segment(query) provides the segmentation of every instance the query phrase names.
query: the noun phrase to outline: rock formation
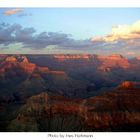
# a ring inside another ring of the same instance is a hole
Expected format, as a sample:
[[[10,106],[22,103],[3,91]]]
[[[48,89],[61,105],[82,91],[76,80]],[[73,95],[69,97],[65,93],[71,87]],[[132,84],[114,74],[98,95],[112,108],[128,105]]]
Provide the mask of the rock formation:
[[[136,87],[136,83],[134,82],[129,81],[125,81],[121,83],[118,87],[120,89],[124,89],[135,88]]]
[[[140,105],[140,89],[131,89],[127,90],[123,89],[121,90],[117,90],[98,96],[86,99],[74,99],[66,98],[62,96],[52,96],[46,93],[43,93],[39,95],[31,97],[27,102],[21,109],[17,117],[11,124],[9,128],[14,131],[49,131],[54,132],[71,131],[75,132],[76,131],[131,131],[140,130],[139,123],[140,125],[140,111],[139,113]],[[133,92],[133,94],[130,93]]]

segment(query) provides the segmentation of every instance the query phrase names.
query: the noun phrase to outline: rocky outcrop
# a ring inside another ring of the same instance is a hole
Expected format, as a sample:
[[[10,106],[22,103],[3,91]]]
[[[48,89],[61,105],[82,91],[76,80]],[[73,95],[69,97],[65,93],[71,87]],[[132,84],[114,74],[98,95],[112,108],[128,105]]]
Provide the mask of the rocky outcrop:
[[[14,71],[15,69],[17,70],[21,70],[22,72],[22,70],[26,73],[31,73],[36,69],[36,65],[32,63],[29,62],[27,58],[28,57],[22,56],[18,56],[14,55],[16,56],[12,55],[14,56],[7,56],[4,61],[1,62],[0,67],[0,72],[1,72],[5,73],[3,72]]]
[[[23,63],[20,63],[19,65],[24,71],[28,73],[32,73],[36,68],[36,65],[32,63],[28,63],[27,62]]]
[[[107,57],[109,59],[116,60],[125,59],[122,55],[118,54],[114,54]]]
[[[137,82],[125,81],[121,83],[118,87],[120,89],[126,89],[135,88],[137,84],[135,83]]]
[[[11,102],[15,99],[11,97],[14,92],[14,94],[15,94],[20,97],[25,98],[29,97],[35,94],[37,94],[43,91],[50,91],[54,92],[56,91],[61,95],[65,94],[67,96],[77,96],[86,92],[86,88],[83,83],[81,84],[78,80],[78,82],[67,75],[65,71],[59,70],[51,70],[47,67],[43,66],[39,66],[35,64],[30,62],[26,56],[20,55],[11,55],[13,56],[8,56],[5,58],[9,60],[3,60],[0,64],[0,97],[4,96],[4,99],[10,99],[7,96],[11,95],[10,97],[11,98],[10,103]],[[4,94],[6,90],[7,94]],[[77,92],[80,91],[80,93]]]
[[[73,59],[88,59],[92,56],[88,54],[81,54],[77,55],[79,54],[73,55],[75,54],[69,54],[71,55],[68,54],[64,55],[66,54],[62,54],[58,55],[54,55],[54,59],[55,58],[61,61]]]
[[[139,56],[137,57],[135,58],[140,61],[140,56]]]
[[[14,69],[14,68],[18,69],[22,69],[25,72],[29,74],[33,73],[36,70],[43,73],[47,73],[46,72],[54,74],[59,74],[61,75],[66,73],[63,71],[50,71],[48,67],[38,66],[34,63],[29,62],[28,58],[26,56],[20,55],[14,55],[12,56],[7,56],[4,61],[1,62],[0,69],[1,72],[5,72],[5,71]]]
[[[17,59],[13,56],[9,56],[4,60],[7,62],[17,62]]]
[[[110,71],[112,69],[120,68],[124,69],[128,69],[131,65],[128,60],[128,59],[125,58],[121,55],[114,54],[116,55],[112,55],[102,58],[99,57],[99,59],[101,63],[99,67],[97,68],[102,71],[103,71],[107,72],[105,71]]]
[[[117,90],[98,96],[87,99],[74,99],[66,98],[62,96],[52,96],[46,93],[43,93],[39,95],[31,97],[27,102],[21,109],[16,119],[12,121],[9,127],[10,131],[49,131],[53,132],[72,131],[74,132],[79,131],[139,131],[140,129],[139,124],[140,126],[140,89],[127,89]]]
[[[25,63],[29,63],[29,62],[26,56],[21,56],[22,62]]]
[[[53,56],[57,62],[58,61],[63,67],[63,64],[68,66],[68,67],[72,66],[70,67],[75,67],[76,64],[79,68],[92,67],[92,69],[96,69],[97,71],[108,72],[109,72],[115,69],[123,69],[125,70],[130,68],[134,65],[130,63],[128,59],[119,54],[113,54],[109,56],[89,54],[78,54],[80,55],[76,54],[76,55],[73,54],[69,55],[71,54],[67,54],[63,55],[62,54],[58,55],[53,55]]]
[[[54,58],[55,55],[26,55],[28,56],[20,55],[2,55],[0,61],[0,109],[2,109],[0,116],[0,121],[3,125],[0,124],[0,130],[3,130],[3,126],[5,126],[5,130],[14,131],[128,131],[139,130],[139,97],[140,93],[137,82],[132,83],[131,81],[140,81],[139,72],[140,68],[138,64],[139,60],[135,61],[135,66],[138,69],[132,69],[132,62],[120,55],[103,56],[93,55],[60,55],[63,61],[58,60],[58,58]],[[117,90],[110,91],[122,81],[124,81]],[[27,99],[27,103],[19,110],[14,106],[20,107]],[[7,130],[7,125],[9,125],[9,129]],[[16,115],[12,115],[14,111]],[[37,95],[43,92],[43,94]],[[125,81],[129,79],[130,81]]]

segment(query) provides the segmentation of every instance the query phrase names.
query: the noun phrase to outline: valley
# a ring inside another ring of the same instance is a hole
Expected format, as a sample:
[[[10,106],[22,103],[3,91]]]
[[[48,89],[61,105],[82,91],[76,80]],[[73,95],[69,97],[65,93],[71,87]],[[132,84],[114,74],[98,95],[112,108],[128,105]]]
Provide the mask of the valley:
[[[113,54],[109,56],[104,56],[93,54],[63,54],[41,55],[26,55],[14,54],[12,55],[9,54],[5,55],[0,55],[0,127],[0,131],[15,131],[55,132],[67,132],[110,131],[140,131],[140,77],[139,73],[140,69],[140,61],[139,57],[131,58],[127,58],[118,54]]]

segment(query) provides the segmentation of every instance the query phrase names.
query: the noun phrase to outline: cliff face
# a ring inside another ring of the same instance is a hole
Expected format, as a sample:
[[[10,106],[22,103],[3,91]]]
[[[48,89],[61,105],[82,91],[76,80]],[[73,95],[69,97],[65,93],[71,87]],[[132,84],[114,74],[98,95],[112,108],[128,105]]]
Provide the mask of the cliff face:
[[[74,54],[70,55],[54,55],[53,57],[60,61],[70,60],[79,59],[90,59],[91,55],[86,54],[78,55],[79,54],[73,55]]]
[[[1,109],[0,118],[0,130],[11,131],[135,131],[139,131],[140,115],[139,117],[140,103],[139,99],[140,93],[139,89],[140,85],[140,77],[139,73],[140,69],[140,61],[137,59],[129,60],[120,55],[103,56],[93,55],[40,55],[42,56],[34,55],[25,56],[21,55],[0,55],[0,111]],[[118,88],[113,90],[116,86]]]
[[[80,55],[54,55],[54,58],[58,60],[59,61],[63,61],[61,62],[76,60],[74,61],[79,60],[84,60],[88,62],[88,61],[92,61],[90,62],[95,63],[93,62],[97,63],[98,61],[99,65],[100,68],[100,66],[105,67],[117,67],[119,66],[123,68],[128,68],[130,65],[128,59],[127,59],[121,55],[117,54],[115,54],[108,56],[92,55],[86,54],[82,54]]]
[[[106,71],[108,69],[110,71],[112,69],[120,68],[125,69],[129,69],[127,68],[131,67],[131,65],[128,60],[129,59],[127,59],[121,55],[112,55],[102,58],[99,57],[99,59],[101,63],[101,64],[98,69],[102,71]]]
[[[10,62],[16,62],[17,60],[14,56],[10,56],[6,58],[5,61]]]
[[[56,91],[61,95],[65,94],[65,95],[69,96],[73,96],[75,94],[75,90],[77,90],[77,89],[81,91],[86,89],[84,85],[68,76],[65,71],[59,70],[50,70],[48,67],[44,66],[39,66],[34,63],[31,63],[26,56],[20,55],[9,55],[5,56],[0,63],[0,101],[3,102],[12,102],[15,100],[15,96],[21,99],[29,97],[35,94],[37,94],[43,91],[49,91],[56,92]]]
[[[128,89],[135,88],[137,84],[134,82],[129,81],[125,81],[121,83],[118,87],[120,89]]]
[[[18,94],[23,96],[24,94],[32,96],[32,94],[39,93],[43,91],[47,91],[56,92],[61,95],[73,97],[79,97],[84,98],[96,95],[101,92],[109,90],[113,88],[123,81],[129,80],[133,81],[134,80],[139,81],[140,77],[139,73],[140,67],[134,68],[131,62],[123,56],[119,55],[104,56],[84,54],[79,55],[41,55],[40,56],[36,55],[31,55],[27,56],[21,55],[2,55],[0,62],[0,90],[1,96],[10,91],[10,95],[14,93]],[[60,59],[64,59],[61,62]]]
[[[7,58],[5,55],[5,59],[1,62],[0,63],[0,68],[1,74],[7,71],[13,71],[11,70],[16,69],[20,70],[19,69],[23,71],[28,74],[30,74],[36,71],[42,72],[43,73],[47,72],[49,73],[60,74],[62,75],[63,74],[64,76],[65,72],[63,71],[53,71],[49,70],[49,68],[48,67],[38,66],[34,63],[29,62],[28,58],[26,56],[18,55],[13,56],[15,55],[11,56],[7,56]]]
[[[31,73],[35,70],[36,66],[35,64],[31,63],[29,63],[27,58],[24,56],[8,56],[5,58],[6,59],[2,61],[0,67],[1,74],[8,71],[12,71],[13,70],[14,72],[14,69],[20,70],[26,73]]]
[[[74,99],[66,98],[62,96],[52,96],[46,93],[43,93],[39,95],[31,97],[27,102],[21,109],[16,119],[12,121],[9,127],[9,131],[49,131],[54,132],[71,131],[75,132],[80,131],[140,131],[140,89],[134,89],[117,89],[109,93],[94,97],[86,99]]]
[[[65,75],[65,72],[63,71],[52,71],[48,69],[50,68],[43,66],[45,67],[38,66],[34,63],[29,62],[29,61],[26,56],[18,55],[14,55],[16,56],[5,56],[5,60],[4,58],[3,61],[0,62],[0,71],[3,76],[6,73],[11,71],[12,72],[13,70],[13,73],[17,71],[22,71],[22,72],[27,74],[29,75],[33,73],[51,73],[55,75],[55,74],[60,75],[58,74],[63,75]]]

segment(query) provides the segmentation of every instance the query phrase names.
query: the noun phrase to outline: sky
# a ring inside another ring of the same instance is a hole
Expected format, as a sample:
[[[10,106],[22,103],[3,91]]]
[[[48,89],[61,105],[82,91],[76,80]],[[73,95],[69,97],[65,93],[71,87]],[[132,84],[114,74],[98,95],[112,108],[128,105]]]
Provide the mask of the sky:
[[[109,55],[112,54],[122,54],[128,56],[138,56],[140,51],[140,8],[0,8],[0,53],[3,54],[21,53],[26,54],[34,54],[67,53],[88,53]]]

